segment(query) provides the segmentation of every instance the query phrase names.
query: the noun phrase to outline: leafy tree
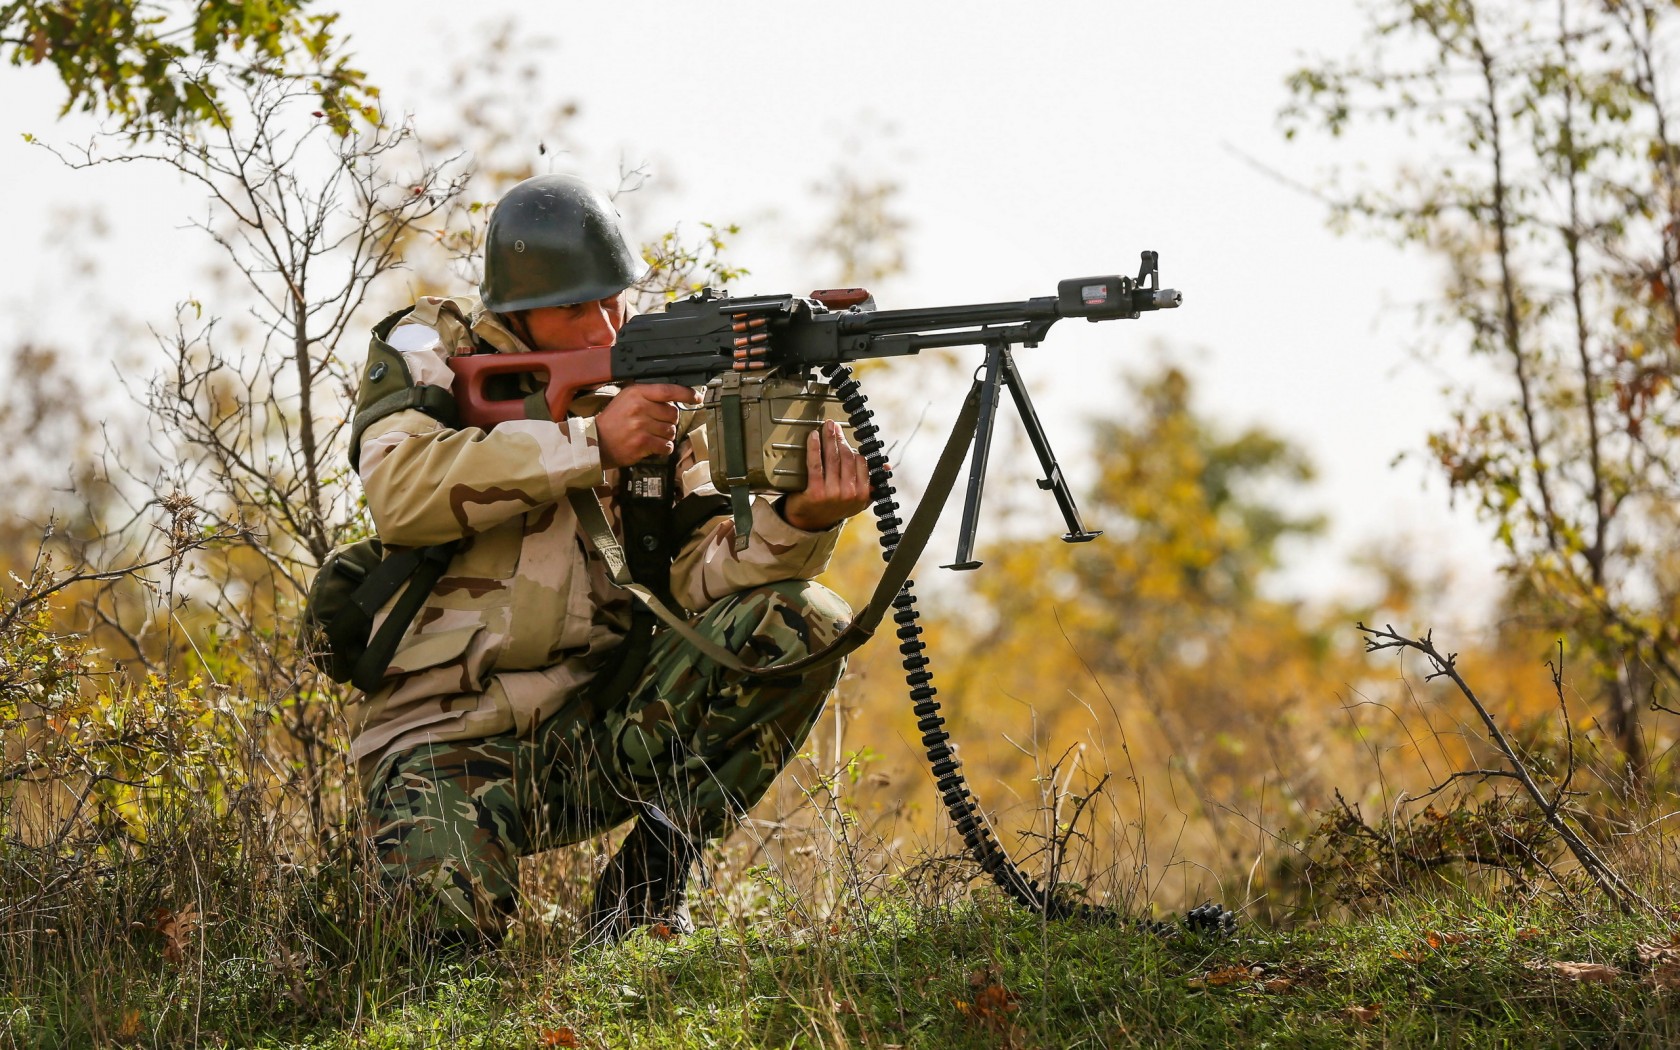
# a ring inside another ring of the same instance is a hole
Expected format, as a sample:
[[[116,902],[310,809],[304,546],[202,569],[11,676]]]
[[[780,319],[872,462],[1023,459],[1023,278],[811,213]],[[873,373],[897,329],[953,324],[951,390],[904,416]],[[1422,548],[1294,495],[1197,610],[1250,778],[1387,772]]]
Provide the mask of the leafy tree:
[[[1445,294],[1431,312],[1443,335],[1441,352],[1455,372],[1453,421],[1429,439],[1429,450],[1454,489],[1471,497],[1494,528],[1520,609],[1561,632],[1592,663],[1608,724],[1636,784],[1646,775],[1646,742],[1640,731],[1639,699],[1669,697],[1680,684],[1680,580],[1672,553],[1680,542],[1674,508],[1680,466],[1674,376],[1680,345],[1680,152],[1671,122],[1672,72],[1659,47],[1676,29],[1677,4],[1647,0],[1422,0],[1371,2],[1364,54],[1300,70],[1290,80],[1295,99],[1284,115],[1287,135],[1314,126],[1337,138],[1392,125],[1408,132],[1413,157],[1377,185],[1335,187],[1334,216],[1424,248],[1447,266]],[[1495,386],[1471,378],[1471,357],[1493,367]]]
[[[1261,583],[1278,565],[1283,542],[1315,535],[1324,524],[1317,517],[1291,515],[1278,504],[1279,488],[1309,481],[1313,472],[1301,452],[1261,429],[1229,434],[1194,410],[1190,377],[1166,365],[1130,383],[1133,409],[1096,424],[1091,447],[1102,450],[1098,480],[1080,504],[1087,520],[1106,534],[1094,543],[1071,545],[1047,537],[998,543],[976,581],[991,627],[974,638],[955,687],[990,692],[1004,682],[1009,693],[1051,706],[1043,688],[1097,678],[1119,684],[1119,693],[1136,701],[1202,798],[1240,794],[1250,782],[1246,763],[1222,760],[1216,741],[1266,741],[1276,719],[1318,685],[1329,642],[1297,606],[1265,597]],[[1087,665],[1052,671],[1034,651],[1075,655]]]
[[[67,90],[64,112],[77,108],[114,119],[122,129],[137,135],[219,121],[227,112],[219,102],[229,80],[248,82],[280,70],[312,86],[324,114],[340,132],[347,131],[353,115],[374,116],[370,103],[377,93],[343,55],[333,35],[337,14],[308,12],[309,0],[36,0],[0,3],[0,49],[14,66],[52,64]]]

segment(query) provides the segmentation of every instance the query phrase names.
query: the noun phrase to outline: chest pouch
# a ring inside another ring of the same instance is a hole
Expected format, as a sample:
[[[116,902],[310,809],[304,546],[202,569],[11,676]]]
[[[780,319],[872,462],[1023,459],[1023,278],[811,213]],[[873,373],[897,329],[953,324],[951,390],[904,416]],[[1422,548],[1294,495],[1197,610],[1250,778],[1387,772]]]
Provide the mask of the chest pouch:
[[[856,444],[847,412],[826,382],[813,377],[729,372],[710,380],[705,390],[702,408],[708,435],[710,478],[719,492],[729,497],[736,526],[735,549],[744,550],[751,532],[750,493],[786,493],[803,491],[807,484],[807,439],[828,418],[840,423],[849,443]]]

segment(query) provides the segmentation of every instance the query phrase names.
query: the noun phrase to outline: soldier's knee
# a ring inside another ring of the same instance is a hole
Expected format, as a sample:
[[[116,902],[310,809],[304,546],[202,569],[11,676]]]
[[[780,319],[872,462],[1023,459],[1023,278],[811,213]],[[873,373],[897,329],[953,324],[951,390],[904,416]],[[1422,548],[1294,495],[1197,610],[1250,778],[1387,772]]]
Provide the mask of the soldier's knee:
[[[416,921],[417,930],[477,932],[487,937],[500,936],[517,889],[516,850],[507,833],[514,818],[505,803],[511,799],[506,785],[470,786],[462,762],[486,757],[460,751],[466,745],[434,745],[404,754],[387,766],[368,798],[369,835],[381,878],[392,894],[394,903]]]
[[[813,651],[831,642],[850,621],[852,613],[847,603],[832,590],[815,581],[791,580],[765,585],[743,594],[743,601],[760,606],[771,622],[786,629],[790,643],[797,639],[797,647]]]

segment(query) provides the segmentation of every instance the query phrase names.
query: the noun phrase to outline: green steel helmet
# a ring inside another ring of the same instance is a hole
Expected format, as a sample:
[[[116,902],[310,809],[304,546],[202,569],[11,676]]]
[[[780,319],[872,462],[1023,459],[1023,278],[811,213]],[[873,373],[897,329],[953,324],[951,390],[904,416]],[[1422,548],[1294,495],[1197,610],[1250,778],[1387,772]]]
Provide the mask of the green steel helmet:
[[[514,186],[500,200],[492,213],[487,233],[481,298],[487,310],[503,313],[586,302],[613,296],[639,279],[647,267],[626,242],[619,215],[608,195],[574,176],[551,174],[533,177]]]

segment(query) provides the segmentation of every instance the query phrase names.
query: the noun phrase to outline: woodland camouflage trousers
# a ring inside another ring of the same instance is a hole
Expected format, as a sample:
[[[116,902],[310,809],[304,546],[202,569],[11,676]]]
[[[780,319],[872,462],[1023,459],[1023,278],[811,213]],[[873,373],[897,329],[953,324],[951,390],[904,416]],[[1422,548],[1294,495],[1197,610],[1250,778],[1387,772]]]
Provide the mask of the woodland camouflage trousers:
[[[720,667],[667,630],[654,637],[646,669],[626,695],[602,711],[580,701],[566,706],[530,733],[425,745],[382,762],[370,783],[368,820],[381,873],[437,929],[499,936],[515,906],[518,857],[602,834],[653,807],[696,842],[720,836],[761,797],[803,743],[842,670],[841,661],[797,676],[752,680]],[[819,584],[793,580],[742,592],[718,602],[693,625],[752,666],[803,654],[831,640],[850,615],[844,601]]]

